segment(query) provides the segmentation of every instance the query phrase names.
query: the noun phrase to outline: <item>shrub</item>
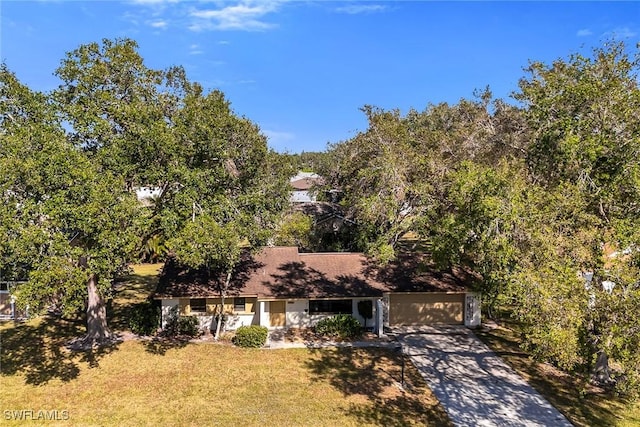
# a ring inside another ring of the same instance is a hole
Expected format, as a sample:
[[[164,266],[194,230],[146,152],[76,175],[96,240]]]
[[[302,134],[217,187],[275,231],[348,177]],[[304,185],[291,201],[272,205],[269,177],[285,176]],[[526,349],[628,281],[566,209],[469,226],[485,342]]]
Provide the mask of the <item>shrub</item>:
[[[329,336],[336,336],[340,338],[354,338],[360,336],[362,332],[362,329],[359,321],[351,315],[345,314],[339,314],[319,321],[315,328],[316,332],[322,335]]]
[[[160,322],[160,308],[151,301],[145,301],[134,306],[129,318],[129,327],[133,333],[140,335],[150,335],[156,332]]]
[[[178,331],[179,335],[184,335],[194,337],[199,335],[200,333],[198,320],[196,316],[180,316],[178,320]]]
[[[232,341],[236,346],[248,348],[258,348],[263,346],[266,342],[268,331],[266,327],[255,325],[249,326],[242,326],[237,329]]]
[[[163,333],[168,336],[173,336],[184,335],[194,337],[200,334],[198,318],[195,316],[179,316],[178,307],[173,307],[168,314],[168,317],[163,330]]]

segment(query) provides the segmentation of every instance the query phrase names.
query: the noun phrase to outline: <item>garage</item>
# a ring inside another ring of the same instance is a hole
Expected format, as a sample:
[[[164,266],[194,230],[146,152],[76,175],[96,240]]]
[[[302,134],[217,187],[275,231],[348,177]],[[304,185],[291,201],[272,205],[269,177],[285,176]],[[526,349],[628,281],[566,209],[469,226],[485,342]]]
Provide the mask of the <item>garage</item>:
[[[392,326],[409,326],[435,324],[464,324],[464,315],[465,293],[388,293],[389,303],[389,324]]]

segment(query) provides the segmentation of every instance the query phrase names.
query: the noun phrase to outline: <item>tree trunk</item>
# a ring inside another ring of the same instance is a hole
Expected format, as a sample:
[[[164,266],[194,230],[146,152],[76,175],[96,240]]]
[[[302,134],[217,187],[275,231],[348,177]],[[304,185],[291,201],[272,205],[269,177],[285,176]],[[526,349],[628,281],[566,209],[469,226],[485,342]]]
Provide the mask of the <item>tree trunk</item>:
[[[88,279],[87,284],[88,297],[87,310],[87,334],[84,339],[85,343],[100,343],[108,340],[112,338],[112,334],[107,324],[106,309],[104,301],[97,288],[97,275],[91,274]]]
[[[609,383],[611,380],[610,375],[610,371],[608,361],[608,356],[605,351],[599,351],[593,375],[596,381],[602,384]]]
[[[232,272],[230,269],[227,274],[227,275],[223,289],[221,291],[220,296],[221,300],[219,317],[216,323],[216,329],[214,337],[214,340],[218,341],[224,314],[224,307],[225,299],[229,285],[232,274]]]

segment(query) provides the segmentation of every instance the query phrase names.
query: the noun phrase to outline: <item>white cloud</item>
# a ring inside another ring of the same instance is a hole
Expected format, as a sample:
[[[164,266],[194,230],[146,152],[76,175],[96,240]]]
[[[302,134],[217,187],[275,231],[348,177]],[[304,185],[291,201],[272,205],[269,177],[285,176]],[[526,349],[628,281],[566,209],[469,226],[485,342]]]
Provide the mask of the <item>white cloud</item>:
[[[242,2],[238,4],[217,9],[212,9],[192,10],[190,16],[196,20],[189,27],[192,31],[215,30],[263,31],[275,27],[275,24],[264,21],[265,15],[277,11],[280,2],[268,1],[254,3],[250,2]]]
[[[176,3],[180,1],[181,0],[130,0],[130,3],[141,5],[160,5],[168,3]]]
[[[357,4],[356,4],[352,5],[344,6],[336,8],[335,11],[339,13],[351,14],[355,14],[372,13],[381,12],[387,9],[386,5]]]
[[[167,21],[160,20],[158,21],[154,21],[150,23],[150,26],[154,28],[165,29],[168,25]]]
[[[581,29],[575,34],[579,37],[584,37],[589,36],[593,34],[591,30],[589,29]]]
[[[204,53],[204,52],[200,47],[198,44],[191,44],[189,47],[189,54],[192,55],[198,55]]]
[[[267,138],[270,143],[277,145],[292,141],[295,139],[295,134],[288,132],[278,131],[263,129],[262,132]]]
[[[612,36],[616,38],[631,38],[636,36],[637,32],[628,27],[619,27],[609,32],[605,33],[605,35],[610,36]]]

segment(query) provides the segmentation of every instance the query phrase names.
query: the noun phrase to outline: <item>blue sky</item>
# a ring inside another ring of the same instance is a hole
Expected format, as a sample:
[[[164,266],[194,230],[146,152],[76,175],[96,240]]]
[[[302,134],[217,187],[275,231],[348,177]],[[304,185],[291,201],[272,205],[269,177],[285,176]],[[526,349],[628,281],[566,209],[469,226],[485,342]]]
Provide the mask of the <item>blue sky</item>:
[[[630,46],[640,42],[640,2],[522,2],[340,1],[189,1],[171,0],[83,1],[1,1],[0,57],[22,82],[37,90],[49,91],[59,84],[53,73],[66,53],[83,44],[107,38],[128,37],[136,40],[148,66],[155,68],[184,65],[190,79],[199,82],[206,88],[223,90],[235,111],[258,124],[275,150],[292,152],[325,150],[327,143],[348,139],[367,126],[360,108],[366,104],[387,108],[423,110],[429,103],[456,102],[489,85],[495,96],[506,98],[515,89],[529,60],[550,61],[577,52],[588,54],[592,48],[611,38],[623,39]]]

